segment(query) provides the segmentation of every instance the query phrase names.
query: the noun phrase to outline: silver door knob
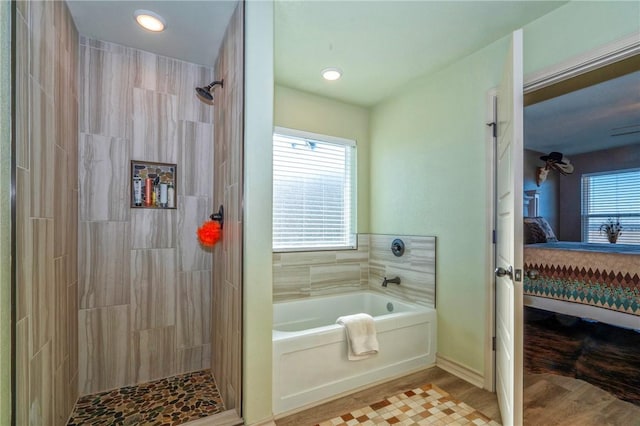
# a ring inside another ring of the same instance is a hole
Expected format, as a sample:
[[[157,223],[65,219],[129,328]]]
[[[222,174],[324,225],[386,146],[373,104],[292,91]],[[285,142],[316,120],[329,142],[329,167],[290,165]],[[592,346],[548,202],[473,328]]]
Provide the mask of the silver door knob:
[[[496,276],[500,277],[509,276],[512,280],[513,278],[513,270],[512,266],[509,266],[508,269],[505,269],[501,267],[496,268],[495,271]]]

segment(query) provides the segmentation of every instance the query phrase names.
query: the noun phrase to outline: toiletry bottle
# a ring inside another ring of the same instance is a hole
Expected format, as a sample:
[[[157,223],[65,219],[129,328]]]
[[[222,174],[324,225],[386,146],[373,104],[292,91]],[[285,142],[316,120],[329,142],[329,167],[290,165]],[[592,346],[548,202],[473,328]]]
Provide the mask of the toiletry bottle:
[[[168,195],[168,187],[166,183],[162,183],[158,186],[160,186],[160,205],[161,207],[165,208],[167,207]]]
[[[145,198],[144,203],[146,207],[152,206],[153,181],[153,179],[151,178],[146,178],[145,181]]]
[[[135,206],[142,206],[142,180],[138,174],[136,174],[133,179],[134,195],[134,202]]]
[[[169,183],[167,190],[167,207],[170,208],[175,208],[175,189],[173,183]]]

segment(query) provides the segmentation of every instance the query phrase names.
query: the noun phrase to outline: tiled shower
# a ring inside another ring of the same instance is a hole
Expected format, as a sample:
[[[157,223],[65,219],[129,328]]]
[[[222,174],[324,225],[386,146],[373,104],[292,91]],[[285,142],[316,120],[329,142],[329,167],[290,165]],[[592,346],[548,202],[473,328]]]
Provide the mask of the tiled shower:
[[[22,1],[17,3],[16,29],[17,57],[16,87],[17,237],[16,424],[65,425],[79,396],[199,370],[230,370],[230,378],[222,377],[229,400],[228,408],[239,406],[241,281],[219,282],[241,266],[239,245],[241,241],[239,218],[242,150],[232,148],[242,145],[242,4],[237,8],[223,45],[216,69],[190,63],[79,35],[65,1]],[[131,160],[176,164],[176,209],[134,209],[130,207]],[[224,248],[203,249],[196,239],[197,228],[221,203],[236,217],[229,216]],[[232,95],[221,97],[215,106],[205,105],[194,96],[194,88],[212,81],[215,75],[234,75],[228,87]],[[215,190],[223,192],[214,203],[214,139],[224,136],[226,149],[216,153],[229,178]],[[229,306],[222,319],[214,306]],[[214,255],[220,258],[217,279],[214,273]],[[212,326],[215,319],[227,321],[227,327]],[[214,340],[224,349],[211,347]],[[216,108],[226,112],[216,117]]]

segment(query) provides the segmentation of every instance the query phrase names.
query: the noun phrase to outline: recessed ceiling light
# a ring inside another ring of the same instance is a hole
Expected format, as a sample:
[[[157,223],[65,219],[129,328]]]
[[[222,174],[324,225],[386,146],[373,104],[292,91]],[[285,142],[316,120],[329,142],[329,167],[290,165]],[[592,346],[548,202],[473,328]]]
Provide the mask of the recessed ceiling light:
[[[154,12],[147,10],[135,10],[134,16],[138,24],[144,28],[150,31],[156,32],[160,32],[164,30],[166,25],[166,21],[161,16]]]
[[[332,81],[336,80],[340,78],[342,73],[340,69],[332,67],[333,68],[327,68],[323,70],[321,74],[322,74],[323,78],[327,80]]]

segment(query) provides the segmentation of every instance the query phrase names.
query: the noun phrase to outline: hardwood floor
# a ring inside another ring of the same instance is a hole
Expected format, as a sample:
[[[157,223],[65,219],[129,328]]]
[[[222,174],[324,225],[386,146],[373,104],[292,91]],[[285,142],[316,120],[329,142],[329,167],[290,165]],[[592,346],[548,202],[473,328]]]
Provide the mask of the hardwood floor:
[[[524,425],[531,426],[640,426],[640,407],[618,399],[611,394],[595,386],[581,380],[552,374],[528,374],[524,377]],[[433,367],[341,398],[274,421],[277,426],[303,426],[312,425],[373,403],[407,389],[429,383],[437,385],[457,399],[470,405],[494,420],[501,422],[496,395],[473,385],[437,367]]]

